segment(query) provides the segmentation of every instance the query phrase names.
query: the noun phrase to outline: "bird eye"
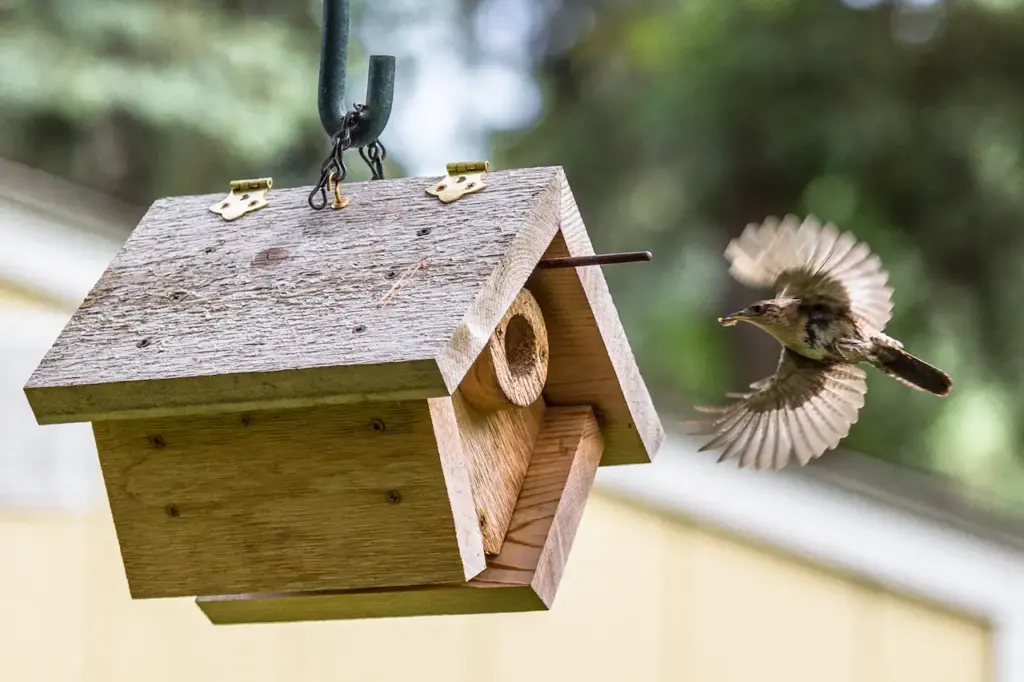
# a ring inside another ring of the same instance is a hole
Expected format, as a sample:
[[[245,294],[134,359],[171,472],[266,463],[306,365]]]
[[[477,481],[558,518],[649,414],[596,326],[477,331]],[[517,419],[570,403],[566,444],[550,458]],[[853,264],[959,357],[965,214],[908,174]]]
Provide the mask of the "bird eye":
[[[750,307],[751,313],[755,315],[761,315],[764,311],[764,306],[761,304],[755,304]]]

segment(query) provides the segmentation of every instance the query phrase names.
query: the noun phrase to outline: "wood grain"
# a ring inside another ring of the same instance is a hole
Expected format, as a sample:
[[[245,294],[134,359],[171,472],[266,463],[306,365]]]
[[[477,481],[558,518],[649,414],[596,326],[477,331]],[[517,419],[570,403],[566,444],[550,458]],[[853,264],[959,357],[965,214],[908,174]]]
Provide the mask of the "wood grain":
[[[197,604],[214,624],[229,624],[482,613],[546,610],[551,608],[604,446],[597,424],[590,407],[549,408],[515,512],[506,543],[499,555],[488,560],[487,569],[469,583],[368,590],[214,596],[197,598]]]
[[[530,214],[521,221],[521,226],[484,286],[480,287],[464,315],[437,358],[438,366],[450,391],[454,391],[487,343],[498,322],[520,294],[524,285],[559,228],[561,205],[561,188],[565,173],[558,167],[553,169],[549,191],[537,194]],[[487,176],[492,182],[497,172]],[[469,197],[464,197],[452,205],[457,205]],[[489,189],[477,196],[483,196],[493,190]]]
[[[381,403],[170,419],[97,422],[94,427],[104,477],[131,594],[137,598],[249,592],[363,588],[464,581],[484,569],[482,537],[476,521],[468,469],[459,450],[453,410],[424,401]]]
[[[544,395],[548,405],[593,404],[605,441],[605,453],[602,465],[645,463],[653,460],[664,441],[665,433],[637,365],[600,266],[561,269],[539,269],[530,277],[527,286],[541,306],[547,324],[550,350],[549,370]],[[561,194],[560,229],[544,254],[544,258],[592,255],[594,250],[565,177],[560,173]]]
[[[441,465],[451,506],[459,550],[463,563],[464,575],[467,579],[479,573],[484,565],[484,537],[479,517],[474,470],[473,451],[465,446],[453,399],[446,397],[428,399],[428,404]]]
[[[445,205],[423,192],[437,178],[407,178],[344,185],[351,202],[344,210],[312,212],[305,203],[309,188],[272,189],[269,206],[230,223],[207,210],[223,193],[156,200],[44,358],[24,389],[40,423],[50,423],[363,401],[435,397],[453,393],[558,229],[559,167],[490,172],[486,190]],[[422,260],[422,265],[394,291],[395,280]]]
[[[531,405],[541,396],[547,376],[549,357],[548,337],[542,311],[530,291],[523,289],[502,317],[485,346],[460,384],[460,391],[473,406],[484,411],[494,411],[514,406],[525,407]]]
[[[604,443],[592,409],[588,406],[548,408],[537,445],[501,552],[487,561],[487,568],[469,582],[473,587],[492,588],[529,587],[547,608],[551,608],[603,451]]]
[[[477,517],[483,537],[484,551],[490,555],[497,554],[502,548],[544,419],[545,405],[542,397],[538,397],[531,406],[523,407],[509,407],[500,411],[486,412],[476,409],[459,390],[451,399],[458,423],[464,455],[468,463]]]

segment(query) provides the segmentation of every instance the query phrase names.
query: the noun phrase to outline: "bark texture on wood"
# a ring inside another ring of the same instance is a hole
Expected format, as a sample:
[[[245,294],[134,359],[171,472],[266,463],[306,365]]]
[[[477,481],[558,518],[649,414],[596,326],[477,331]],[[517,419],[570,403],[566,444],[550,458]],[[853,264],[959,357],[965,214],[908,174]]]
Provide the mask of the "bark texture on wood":
[[[26,390],[40,422],[83,421],[122,417],[135,413],[155,415],[252,406],[261,403],[279,406],[446,395],[455,389],[530,273],[557,229],[561,169],[552,167],[493,172],[487,190],[444,205],[425,193],[430,177],[346,184],[347,208],[314,212],[305,204],[309,187],[270,191],[270,206],[229,223],[207,209],[219,194],[157,200],[30,378]],[[403,272],[416,270],[395,287]]]

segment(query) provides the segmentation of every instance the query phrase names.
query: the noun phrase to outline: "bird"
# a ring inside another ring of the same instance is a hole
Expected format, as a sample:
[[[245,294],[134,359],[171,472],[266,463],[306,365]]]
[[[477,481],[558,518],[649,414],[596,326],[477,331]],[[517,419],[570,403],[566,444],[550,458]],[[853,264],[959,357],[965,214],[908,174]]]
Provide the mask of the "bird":
[[[751,384],[748,392],[725,394],[732,401],[722,406],[698,406],[696,411],[713,416],[689,422],[690,434],[707,438],[700,451],[720,451],[718,462],[736,459],[740,468],[782,469],[795,460],[802,466],[836,448],[857,421],[867,390],[865,364],[911,388],[946,397],[953,384],[948,374],[904,350],[903,343],[883,333],[893,311],[892,290],[879,257],[863,242],[810,214],[802,220],[793,214],[746,225],[740,236],[729,243],[725,252],[731,276],[746,287],[773,289],[775,298],[758,301],[717,321],[726,328],[746,322],[768,333],[783,346],[774,374]]]

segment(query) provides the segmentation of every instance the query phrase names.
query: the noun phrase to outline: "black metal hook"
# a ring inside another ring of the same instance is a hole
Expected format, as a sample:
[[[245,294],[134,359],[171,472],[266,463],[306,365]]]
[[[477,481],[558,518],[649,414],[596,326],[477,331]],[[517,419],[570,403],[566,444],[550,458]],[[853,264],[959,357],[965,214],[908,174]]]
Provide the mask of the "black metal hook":
[[[321,60],[318,95],[318,105],[321,122],[326,132],[332,139],[342,131],[347,113],[345,102],[346,77],[350,19],[350,0],[324,0]],[[395,69],[395,56],[370,56],[365,107],[359,111],[351,131],[350,146],[360,148],[375,142],[387,125],[392,111]]]

